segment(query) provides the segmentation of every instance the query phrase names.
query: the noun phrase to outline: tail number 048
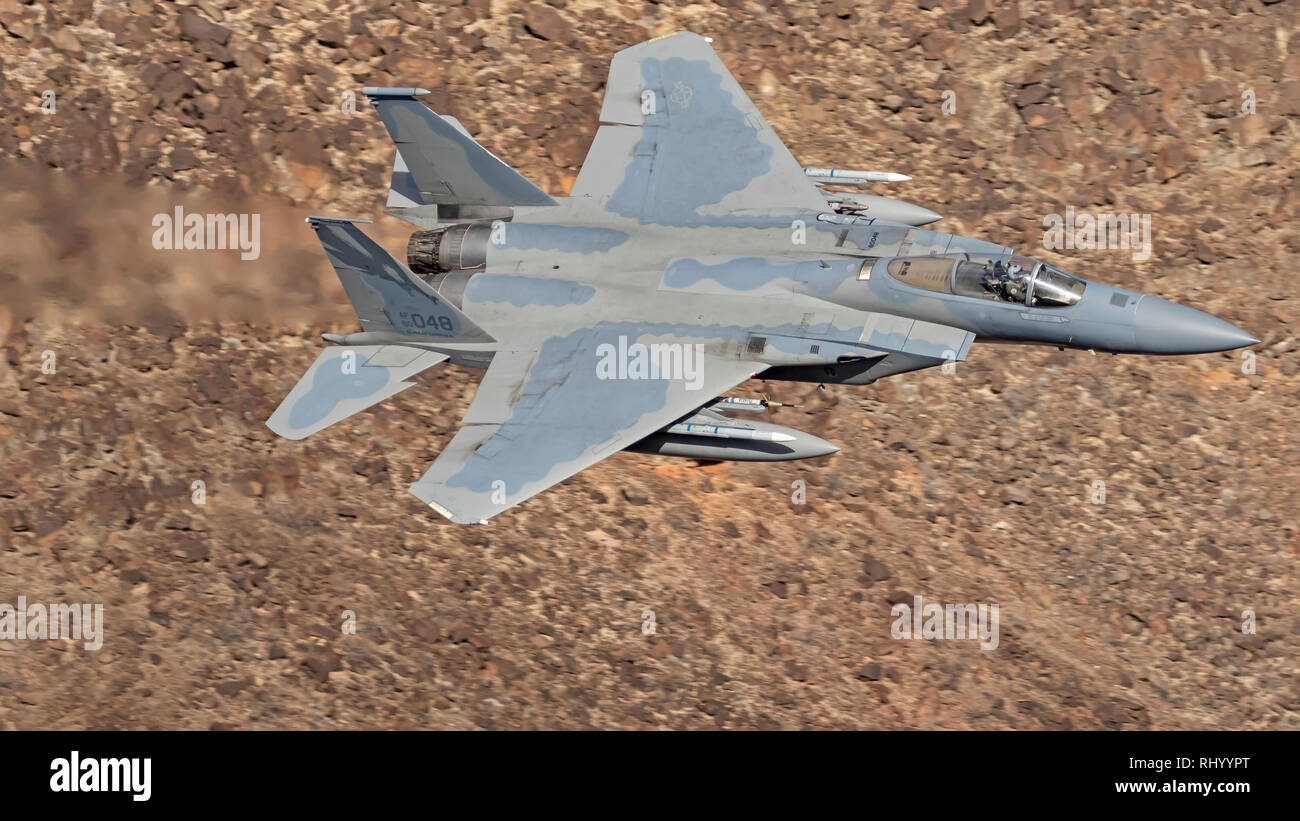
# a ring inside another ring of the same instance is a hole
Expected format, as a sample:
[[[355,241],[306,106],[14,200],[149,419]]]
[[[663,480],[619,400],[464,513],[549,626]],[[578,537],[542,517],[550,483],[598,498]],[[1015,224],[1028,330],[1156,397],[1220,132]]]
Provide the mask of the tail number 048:
[[[409,314],[409,320],[414,327],[421,329],[435,329],[449,332],[453,331],[453,324],[450,317],[446,316],[426,316],[418,314]]]

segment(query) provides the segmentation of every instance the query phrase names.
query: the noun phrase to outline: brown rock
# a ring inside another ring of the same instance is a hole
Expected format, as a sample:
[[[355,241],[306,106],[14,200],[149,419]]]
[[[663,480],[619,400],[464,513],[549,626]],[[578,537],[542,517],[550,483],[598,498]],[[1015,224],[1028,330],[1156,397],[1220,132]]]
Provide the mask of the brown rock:
[[[940,60],[947,65],[951,65],[951,61],[955,55],[959,45],[959,39],[949,32],[938,30],[933,30],[921,38],[922,53],[928,59]]]
[[[226,697],[232,697],[252,686],[254,681],[250,678],[239,679],[241,680],[221,682],[213,685],[213,689],[219,694]]]
[[[346,35],[342,26],[338,21],[330,20],[323,24],[316,30],[315,35],[316,41],[329,48],[337,48],[345,44],[346,39]]]
[[[80,59],[84,54],[84,48],[74,32],[66,28],[60,28],[51,35],[51,41],[55,48],[67,54],[74,59]]]
[[[1011,2],[1002,5],[994,14],[994,24],[1000,38],[1007,39],[1015,36],[1020,31],[1021,21],[1019,3]]]
[[[229,41],[231,33],[230,29],[207,20],[191,7],[182,9],[178,18],[180,39],[200,44],[211,43],[224,47]]]
[[[1162,182],[1170,180],[1184,172],[1192,161],[1190,153],[1184,144],[1177,142],[1168,142],[1157,151],[1155,167],[1157,179]]]
[[[329,673],[342,670],[341,658],[332,650],[328,648],[316,648],[302,659],[302,663],[316,680],[323,683],[329,681]]]
[[[622,489],[622,494],[625,500],[630,504],[635,506],[639,506],[648,504],[650,500],[649,494],[643,488],[628,486]]]
[[[888,580],[891,576],[889,569],[884,563],[874,558],[870,558],[864,561],[863,566],[864,572],[872,579],[876,581],[883,581]]]
[[[171,552],[175,556],[187,562],[199,562],[207,560],[210,556],[210,552],[206,543],[193,536],[186,535],[178,538],[175,543]]]
[[[877,662],[873,662],[860,667],[856,675],[859,679],[865,681],[879,681],[882,674],[882,665]]]
[[[571,45],[576,41],[576,36],[571,26],[556,9],[539,2],[531,2],[524,10],[524,25],[526,30],[534,36],[544,40],[551,40],[567,45]]]

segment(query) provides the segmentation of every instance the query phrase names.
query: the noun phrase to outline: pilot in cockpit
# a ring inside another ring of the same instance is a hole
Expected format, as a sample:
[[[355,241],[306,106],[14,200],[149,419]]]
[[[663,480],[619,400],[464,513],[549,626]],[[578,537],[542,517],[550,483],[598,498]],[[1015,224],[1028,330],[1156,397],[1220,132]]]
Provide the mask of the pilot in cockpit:
[[[983,287],[997,298],[1011,302],[1024,302],[1027,286],[1028,274],[1021,265],[1014,261],[1005,262],[999,258],[993,261],[991,270],[987,268],[983,278]]]

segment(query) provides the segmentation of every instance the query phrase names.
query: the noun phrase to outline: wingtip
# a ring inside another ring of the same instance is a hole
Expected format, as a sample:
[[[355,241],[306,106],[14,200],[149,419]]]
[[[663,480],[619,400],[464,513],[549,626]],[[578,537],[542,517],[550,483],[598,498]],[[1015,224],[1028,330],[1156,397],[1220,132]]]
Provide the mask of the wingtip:
[[[461,519],[449,509],[440,504],[433,499],[432,489],[429,485],[416,482],[410,485],[408,491],[431,509],[451,522],[459,524],[467,524],[478,523],[477,519]]]
[[[281,421],[277,413],[263,423],[274,433],[278,436],[285,439],[293,441],[300,441],[306,438],[310,434],[307,432],[296,430],[286,425]]]

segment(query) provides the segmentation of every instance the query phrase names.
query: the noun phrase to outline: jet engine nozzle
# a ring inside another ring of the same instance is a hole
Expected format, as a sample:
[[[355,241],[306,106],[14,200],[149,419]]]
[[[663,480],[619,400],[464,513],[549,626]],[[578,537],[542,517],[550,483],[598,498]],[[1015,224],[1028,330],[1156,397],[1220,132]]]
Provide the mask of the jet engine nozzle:
[[[407,266],[416,274],[426,277],[454,271],[477,271],[485,265],[487,248],[491,232],[491,224],[486,222],[456,224],[432,230],[414,232],[408,240],[407,253]]]

